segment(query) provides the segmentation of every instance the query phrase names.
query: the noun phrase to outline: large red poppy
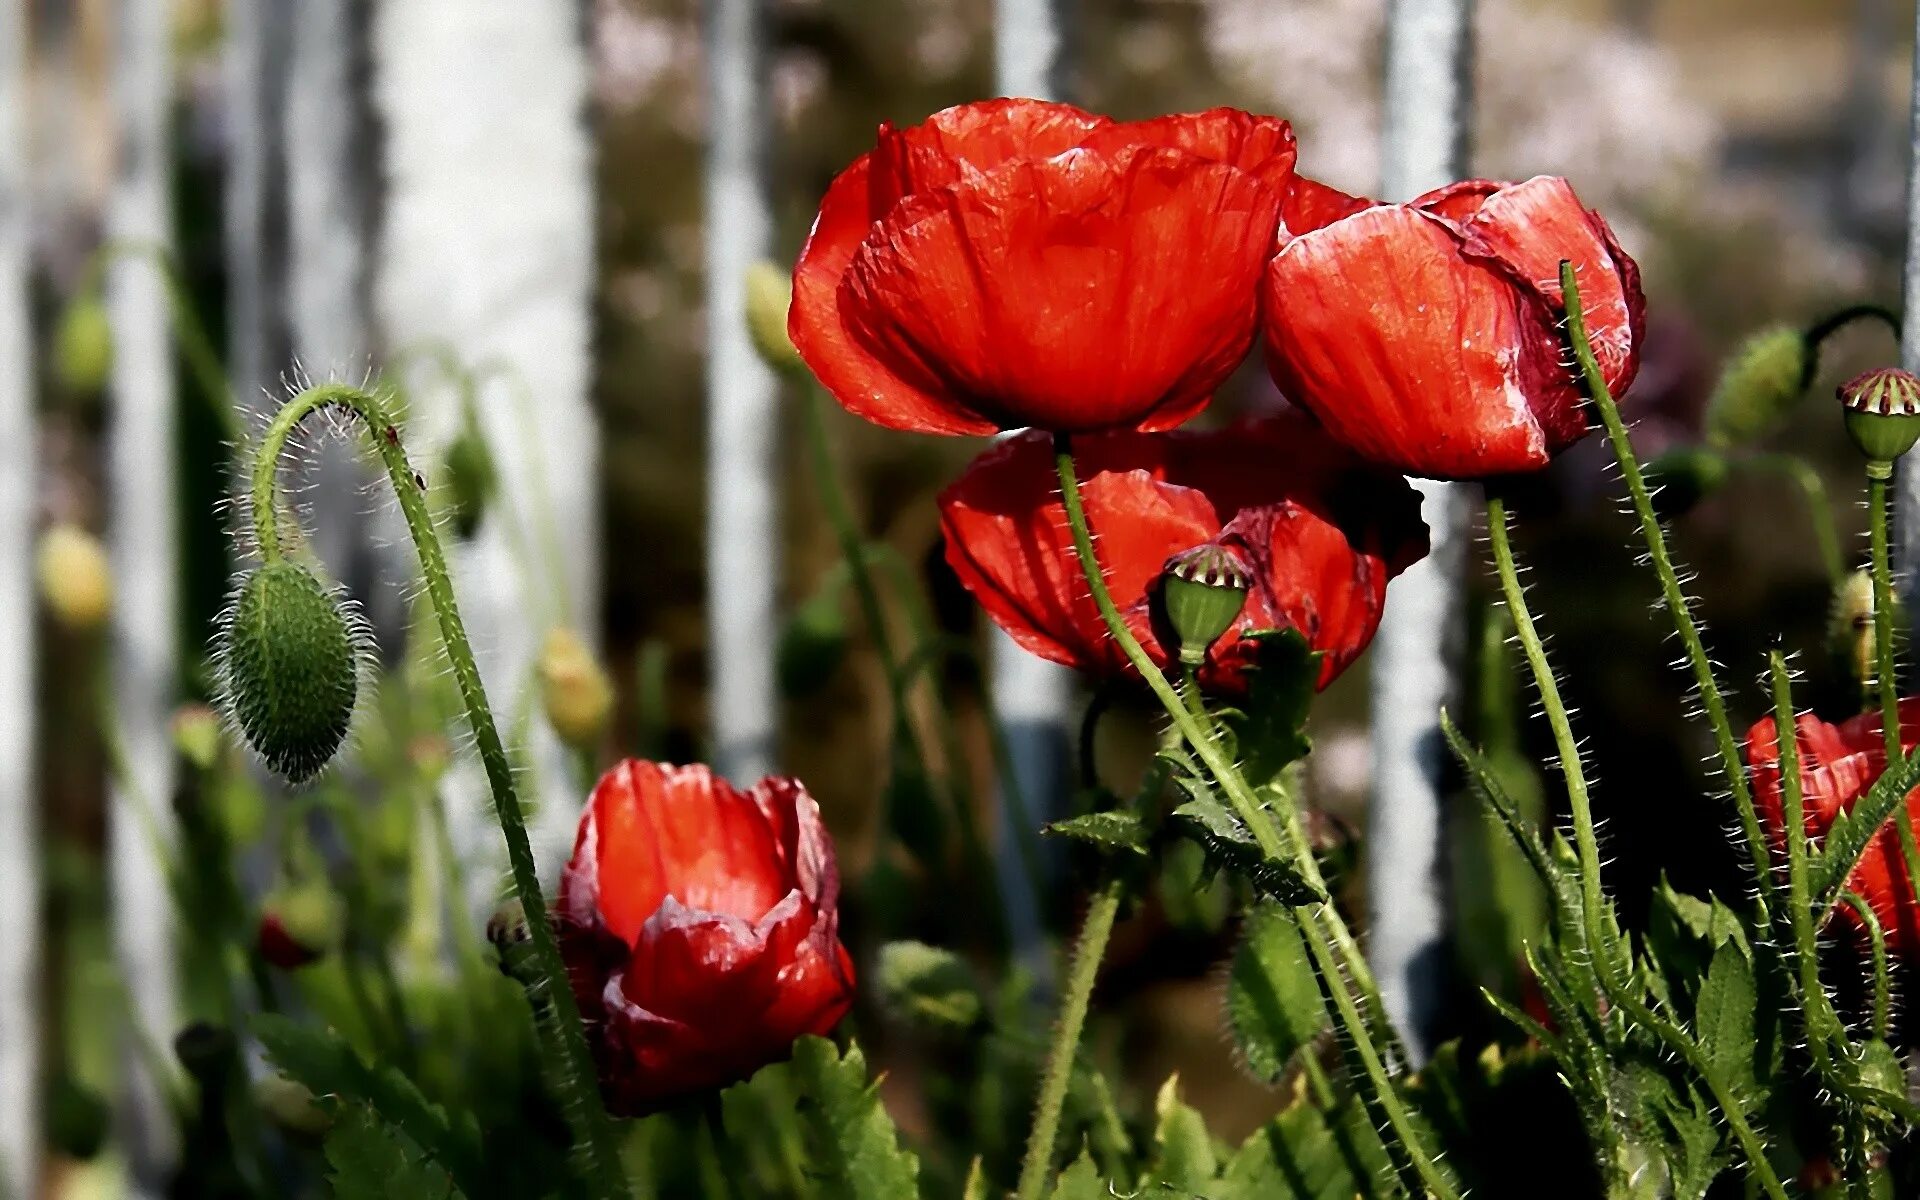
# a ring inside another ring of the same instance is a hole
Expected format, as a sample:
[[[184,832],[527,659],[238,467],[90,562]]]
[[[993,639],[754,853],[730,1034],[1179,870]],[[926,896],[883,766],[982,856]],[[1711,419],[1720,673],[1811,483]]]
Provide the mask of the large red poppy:
[[[1245,636],[1258,630],[1294,628],[1325,656],[1318,683],[1322,688],[1357,658],[1377,630],[1388,580],[1425,553],[1428,544],[1417,495],[1402,478],[1367,467],[1299,413],[1287,414],[1218,431],[1093,436],[1074,441],[1081,489],[1106,581],[1133,634],[1162,666],[1178,653],[1160,638],[1151,593],[1169,558],[1199,545],[1218,544],[1237,557],[1253,581],[1245,607],[1232,629],[1215,644],[1199,676],[1203,686],[1226,695],[1244,692],[1252,649]],[[1100,675],[1118,675],[1132,670],[1099,616],[1075,557],[1047,436],[1032,432],[1005,440],[976,459],[939,499],[947,559],[992,619],[1032,653]]]
[[[850,411],[884,426],[929,433],[978,434],[1028,426],[1061,431],[1173,428],[1200,411],[1249,350],[1255,330],[1259,273],[1269,253],[1296,152],[1287,123],[1226,108],[1122,124],[1068,105],[1005,98],[961,105],[901,131],[882,125],[877,145],[833,180],[796,267],[789,329],[794,345],[824,386]]]
[[[703,766],[676,766],[628,759],[603,776],[592,794],[561,884],[557,915],[569,976],[588,1023],[607,1104],[618,1115],[637,1115],[656,1110],[677,1097],[731,1083],[786,1055],[798,1036],[829,1032],[851,1005],[854,971],[838,936],[838,877],[835,853],[815,803],[797,779],[769,778],[741,793]]]
[[[1817,846],[1841,814],[1852,810],[1884,772],[1886,764],[1882,719],[1876,710],[1834,725],[1807,714],[1797,718],[1796,727],[1806,832]],[[1913,884],[1906,871],[1896,825],[1889,820],[1871,842],[1847,882],[1847,888],[1863,896],[1884,928],[1890,952],[1909,956],[1920,949],[1920,907],[1916,906]],[[1759,720],[1747,734],[1746,753],[1759,814],[1777,857],[1784,863],[1786,829],[1779,740],[1773,717]],[[1900,700],[1901,746],[1909,754],[1920,744],[1920,696]],[[1920,831],[1919,791],[1907,796],[1904,818]],[[1850,906],[1838,905],[1834,910],[1851,928],[1860,929],[1860,918]]]
[[[1565,179],[1538,177],[1515,185],[1476,180],[1451,185],[1403,205],[1373,205],[1316,185],[1296,187],[1288,200],[1278,253],[1268,267],[1263,298],[1264,337],[1270,368],[1284,394],[1313,412],[1334,436],[1372,460],[1414,475],[1451,479],[1483,478],[1538,469],[1587,433],[1583,390],[1559,326],[1563,300],[1557,274],[1562,259],[1575,263],[1589,335],[1611,393],[1622,395],[1637,371],[1645,312],[1637,268],[1600,216],[1584,208]]]

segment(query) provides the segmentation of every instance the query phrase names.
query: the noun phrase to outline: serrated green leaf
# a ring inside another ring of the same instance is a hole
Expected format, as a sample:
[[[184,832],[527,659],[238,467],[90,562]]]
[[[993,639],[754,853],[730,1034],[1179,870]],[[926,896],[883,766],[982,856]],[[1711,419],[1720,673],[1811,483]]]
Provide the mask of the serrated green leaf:
[[[1668,1192],[1675,1200],[1702,1200],[1714,1180],[1732,1160],[1722,1147],[1719,1117],[1699,1089],[1690,1087],[1684,1102],[1677,1096],[1664,1098],[1658,1102],[1658,1112],[1666,1131],[1666,1158],[1669,1169]]]
[[[1219,1170],[1219,1163],[1212,1137],[1198,1112],[1179,1098],[1177,1074],[1167,1079],[1157,1095],[1155,1107],[1156,1119],[1153,1156],[1142,1184],[1201,1192],[1213,1181]]]
[[[1284,904],[1297,905],[1322,902],[1327,898],[1290,864],[1267,857],[1244,822],[1203,783],[1193,779],[1176,780],[1191,798],[1174,809],[1171,815],[1204,849],[1211,865],[1244,877],[1261,893]]]
[[[1210,1193],[1210,1200],[1352,1200],[1356,1196],[1377,1194],[1372,1183],[1392,1170],[1378,1139],[1357,1106],[1349,1100],[1329,1115],[1302,1100],[1298,1101],[1253,1134],[1228,1163],[1218,1190]]]
[[[917,1158],[899,1147],[896,1127],[878,1100],[877,1087],[869,1082],[866,1065],[858,1047],[850,1045],[843,1058],[831,1041],[809,1035],[796,1042],[791,1064],[808,1139],[817,1195],[832,1200],[908,1200],[919,1195]]]
[[[904,1018],[923,1025],[954,1030],[971,1029],[982,1017],[983,1001],[971,968],[953,952],[916,941],[894,941],[881,947],[877,971],[881,994],[888,1009]]]
[[[1695,1005],[1694,1026],[1709,1065],[1718,1076],[1743,1092],[1750,1092],[1755,1081],[1753,1064],[1756,1045],[1756,1012],[1757,996],[1752,969],[1740,945],[1724,940],[1715,951]]]
[[[1083,1147],[1079,1155],[1059,1177],[1050,1196],[1050,1200],[1111,1200],[1108,1182],[1101,1177],[1088,1151]]]
[[[972,1161],[962,1190],[962,1200],[992,1200],[992,1189],[985,1173],[983,1162],[980,1156],[976,1155]]]
[[[1298,1052],[1307,1047],[1328,1025],[1328,1017],[1296,923],[1284,909],[1272,904],[1261,904],[1250,910],[1230,971],[1226,997],[1227,1016],[1238,1048],[1250,1072],[1265,1082],[1277,1082]]]
[[[323,1142],[329,1181],[338,1200],[457,1200],[463,1195],[449,1172],[428,1158],[412,1140],[395,1127],[381,1123],[365,1105],[349,1102],[341,1104],[334,1125]]]
[[[1150,839],[1147,828],[1139,816],[1124,809],[1110,809],[1052,823],[1044,827],[1046,833],[1078,839],[1108,853],[1145,854]]]
[[[269,1060],[289,1077],[306,1087],[316,1097],[337,1097],[366,1106],[383,1124],[403,1134],[452,1175],[462,1192],[477,1198],[491,1194],[487,1176],[480,1167],[479,1134],[470,1114],[453,1118],[427,1100],[412,1081],[390,1066],[369,1066],[343,1038],[329,1030],[312,1029],[272,1013],[255,1016],[252,1026]]]
[[[1231,722],[1244,777],[1258,788],[1277,778],[1288,765],[1306,756],[1312,746],[1303,728],[1317,688],[1322,655],[1312,649],[1296,629],[1260,631],[1242,640],[1255,646],[1255,657],[1248,670],[1248,695]]]

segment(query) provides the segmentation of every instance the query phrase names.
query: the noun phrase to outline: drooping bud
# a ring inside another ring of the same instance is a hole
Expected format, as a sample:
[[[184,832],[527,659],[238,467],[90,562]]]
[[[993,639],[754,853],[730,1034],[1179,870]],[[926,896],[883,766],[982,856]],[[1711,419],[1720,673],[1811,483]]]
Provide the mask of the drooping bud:
[[[41,537],[37,555],[37,570],[40,592],[49,612],[67,629],[87,633],[101,628],[111,611],[113,595],[112,575],[107,555],[97,537],[74,525],[61,524],[49,528]]]
[[[498,479],[495,465],[484,438],[472,422],[468,421],[446,449],[443,467],[450,516],[455,532],[463,539],[471,538],[477,530],[496,492]]]
[[[1702,447],[1680,447],[1661,455],[1650,462],[1645,469],[1645,481],[1653,491],[1653,502],[1657,513],[1664,519],[1676,519],[1690,512],[1725,483],[1732,470],[1727,459],[1717,451]]]
[[[256,945],[262,959],[283,970],[294,970],[322,959],[338,945],[344,926],[344,915],[340,900],[324,882],[318,879],[280,889],[266,899],[257,930]]]
[[[89,291],[71,299],[60,317],[55,335],[54,362],[57,381],[63,390],[76,397],[93,397],[105,388],[111,368],[113,353],[113,335],[105,303],[97,292]]]
[[[790,698],[803,698],[818,692],[828,682],[845,658],[850,639],[843,601],[844,573],[827,576],[816,592],[790,614],[781,633],[776,653],[776,675],[781,693]]]
[[[783,375],[805,376],[807,369],[788,333],[788,315],[792,300],[792,277],[772,262],[760,261],[747,268],[745,282],[747,323],[751,338],[759,354],[768,365]]]
[[[1847,432],[1858,449],[1869,461],[1869,473],[1876,473],[1876,467],[1890,474],[1891,464],[1920,441],[1920,378],[1899,368],[1880,368],[1860,375],[1840,386],[1836,393],[1844,406]]]
[[[280,1131],[305,1139],[317,1139],[329,1131],[334,1123],[331,1115],[320,1106],[312,1092],[302,1084],[283,1075],[269,1075],[256,1080],[252,1085],[251,1092],[254,1103]]]
[[[589,748],[596,744],[609,720],[614,698],[611,682],[584,642],[570,629],[555,626],[547,635],[539,665],[543,702],[550,725],[565,743],[576,748]]]
[[[1180,660],[1189,667],[1203,664],[1209,647],[1230,629],[1243,610],[1251,582],[1250,573],[1238,554],[1216,543],[1207,543],[1171,557],[1164,566],[1161,581],[1161,600],[1167,622],[1178,641]]]
[[[226,705],[246,739],[271,769],[295,784],[316,775],[337,753],[350,727],[358,691],[359,648],[365,636],[355,615],[305,567],[288,559],[276,559],[244,578],[225,617],[216,650]]]
[[[218,762],[221,745],[221,734],[218,717],[214,710],[204,704],[186,704],[176,709],[171,722],[171,733],[174,746],[183,759],[201,771],[211,770]]]
[[[1717,445],[1738,445],[1756,440],[1777,426],[1802,398],[1812,381],[1815,365],[1815,353],[1803,331],[1784,326],[1766,328],[1748,337],[1729,358],[1704,413],[1708,440]]]

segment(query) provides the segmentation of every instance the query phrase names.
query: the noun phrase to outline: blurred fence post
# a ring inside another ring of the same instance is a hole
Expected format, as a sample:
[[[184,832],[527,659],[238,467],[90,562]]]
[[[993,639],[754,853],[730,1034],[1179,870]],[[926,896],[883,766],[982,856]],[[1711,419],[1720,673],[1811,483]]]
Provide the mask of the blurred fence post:
[[[1040,897],[1033,895],[1019,851],[1021,806],[1028,821],[1040,824],[1065,814],[1060,807],[1069,790],[1070,711],[1074,679],[1072,671],[1031,654],[996,626],[990,632],[989,678],[992,718],[1000,723],[1007,744],[1008,768],[1023,805],[1016,805],[1004,785],[996,789],[996,865],[1008,933],[1018,955],[1036,972],[1049,969],[1041,954]],[[1062,100],[1067,89],[1070,0],[994,0],[994,41],[997,91],[1004,96]]]
[[[36,1195],[42,1136],[39,1099],[41,1059],[41,868],[35,760],[34,618],[33,557],[37,469],[29,292],[30,235],[26,108],[28,37],[24,5],[8,3],[0,13],[0,914],[4,914],[8,932],[0,938],[0,1195],[28,1198]]]
[[[174,846],[172,807],[175,773],[169,726],[178,684],[179,529],[175,462],[176,395],[167,293],[161,266],[146,255],[118,255],[106,273],[106,299],[114,340],[106,462],[109,543],[117,596],[112,625],[111,698],[118,720],[125,772],[112,785],[108,817],[110,910],[117,962],[129,999],[134,1035],[168,1055],[177,1030],[175,952],[165,858]],[[172,6],[168,0],[118,0],[112,77],[117,135],[116,164],[106,230],[111,241],[171,249]],[[146,1061],[129,1049],[119,1139],[130,1169],[132,1196],[160,1195],[173,1149],[171,1115]]]
[[[520,0],[385,0],[374,7],[372,37],[374,106],[381,124],[385,183],[373,286],[378,338],[385,352],[411,350],[409,452],[425,472],[458,426],[457,388],[421,352],[447,351],[476,378],[478,421],[499,472],[499,489],[474,538],[453,552],[455,579],[490,697],[511,738],[524,729],[533,772],[531,841],[544,878],[551,880],[569,848],[581,803],[566,754],[532,703],[536,656],[551,623],[568,623],[593,643],[599,626],[599,443],[589,395],[594,229],[592,151],[587,122],[588,68],[578,5]],[[477,764],[463,759],[454,778],[449,816],[457,851],[480,862],[502,862],[502,848]],[[497,903],[498,873],[469,870],[471,910],[480,915]]]
[[[1903,280],[1901,359],[1904,369],[1920,372],[1920,299],[1920,10],[1916,10],[1914,55],[1912,65],[1907,198],[1906,251]],[[1898,467],[1894,537],[1894,566],[1896,587],[1910,615],[1920,606],[1920,470],[1915,469],[1910,455]]]
[[[715,0],[705,6],[708,141],[704,229],[706,274],[707,410],[706,550],[710,697],[715,766],[743,786],[773,768],[777,734],[773,658],[779,624],[777,593],[782,555],[778,515],[778,381],[757,354],[746,327],[744,281],[747,267],[770,256],[771,220],[765,168],[765,77],[762,50],[762,0]]]
[[[1431,553],[1391,585],[1384,619],[1373,645],[1371,724],[1373,774],[1367,847],[1371,953],[1384,1004],[1420,1062],[1433,1050],[1434,1022],[1445,996],[1447,974],[1444,781],[1448,759],[1438,725],[1438,710],[1456,694],[1463,617],[1461,576],[1472,523],[1463,485],[1416,481],[1431,534]],[[1388,17],[1382,141],[1382,193],[1388,200],[1405,200],[1464,174],[1470,109],[1472,0],[1393,0]]]

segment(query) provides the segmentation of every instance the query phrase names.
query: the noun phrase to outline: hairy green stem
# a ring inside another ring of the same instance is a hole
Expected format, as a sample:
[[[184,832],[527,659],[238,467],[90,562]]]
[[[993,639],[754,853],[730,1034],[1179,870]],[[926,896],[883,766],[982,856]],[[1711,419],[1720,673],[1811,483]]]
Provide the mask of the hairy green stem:
[[[1058,1127],[1095,981],[1125,891],[1118,879],[1106,881],[1091,899],[1071,959],[1061,999],[1061,1007],[1048,1052],[1043,1078],[1016,1192],[1017,1200],[1041,1200],[1049,1181]]]
[[[428,510],[423,486],[406,458],[398,427],[380,396],[359,388],[333,383],[304,390],[280,410],[263,437],[252,469],[251,512],[260,554],[270,563],[284,555],[276,470],[287,439],[303,419],[322,408],[340,408],[363,421],[394,489],[417,551],[426,589],[489,783],[507,851],[514,890],[526,916],[535,977],[525,984],[536,1016],[551,1011],[556,1053],[548,1066],[576,1135],[592,1194],[609,1199],[626,1194],[613,1136],[598,1092],[595,1067],[542,894],[511,764],[495,723],[457,604],[444,554]]]
[[[1872,966],[1872,994],[1871,1025],[1874,1037],[1883,1040],[1887,1037],[1890,1021],[1891,993],[1888,958],[1884,929],[1877,915],[1867,901],[1856,892],[1848,891],[1842,894],[1842,902],[1851,907],[1861,921],[1868,937]]]
[[[1777,649],[1769,653],[1769,666],[1777,740],[1779,746],[1788,866],[1787,920],[1791,930],[1810,1053],[1823,1073],[1831,1067],[1830,1044],[1837,1038],[1844,1041],[1844,1034],[1819,979],[1815,921],[1810,899],[1808,877],[1809,851],[1797,737],[1796,716],[1791,697],[1790,681],[1784,657]]]
[[[1826,486],[1819,472],[1805,460],[1790,454],[1764,454],[1747,461],[1752,468],[1780,475],[1793,484],[1802,494],[1824,568],[1832,585],[1838,587],[1846,577],[1846,564],[1834,523],[1831,504]]]
[[[1588,393],[1599,414],[1629,492],[1667,608],[1682,644],[1701,703],[1713,732],[1723,774],[1738,811],[1759,891],[1756,901],[1764,924],[1774,899],[1769,853],[1726,705],[1676,569],[1629,435],[1590,344],[1573,264],[1563,260],[1560,269],[1568,335]]]
[[[1889,542],[1889,495],[1892,464],[1872,461],[1867,466],[1869,518],[1877,687],[1887,771],[1897,770],[1905,760],[1901,732],[1893,614],[1894,608]],[[1911,890],[1920,895],[1920,850],[1905,803],[1900,804],[1890,818],[1895,827]]]

